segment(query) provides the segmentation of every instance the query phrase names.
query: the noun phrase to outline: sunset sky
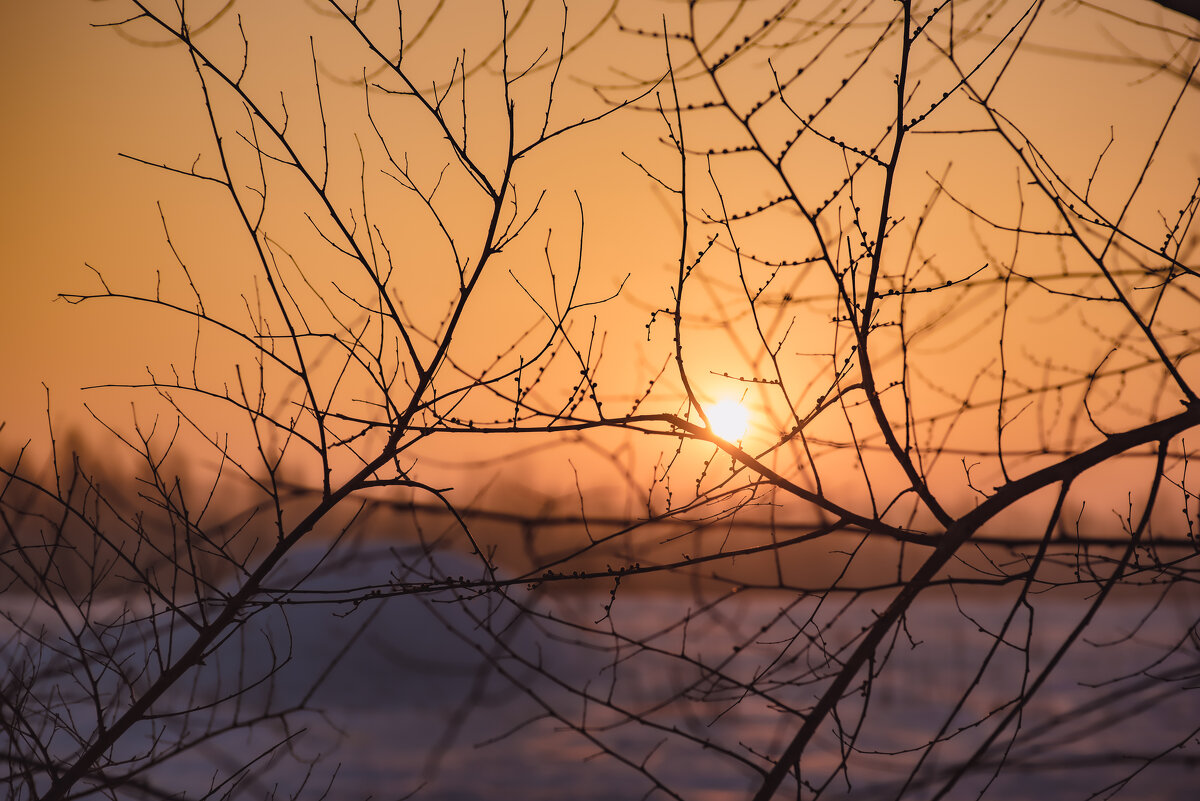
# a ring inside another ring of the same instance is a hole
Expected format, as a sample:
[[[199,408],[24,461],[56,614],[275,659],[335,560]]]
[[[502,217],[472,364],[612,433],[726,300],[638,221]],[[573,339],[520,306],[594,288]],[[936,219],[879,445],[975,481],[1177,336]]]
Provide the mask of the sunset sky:
[[[80,393],[82,385],[143,381],[146,367],[190,364],[192,348],[186,328],[126,303],[67,305],[55,293],[96,290],[98,269],[112,285],[154,293],[155,271],[177,272],[159,214],[160,203],[175,245],[207,284],[210,304],[239,308],[236,229],[228,229],[227,209],[210,189],[120,157],[122,153],[187,169],[196,157],[211,150],[194,77],[185,58],[170,47],[140,46],[109,28],[89,26],[128,16],[121,2],[21,3],[0,32],[0,92],[5,110],[0,260],[5,289],[0,295],[0,342],[6,389],[0,398],[6,448],[43,436],[47,384],[57,419],[67,425],[88,420],[82,402],[129,422],[131,394],[110,390]],[[1081,186],[1104,153],[1092,195],[1115,210],[1132,185],[1180,86],[1180,77],[1148,66],[1187,42],[1168,30],[1196,30],[1196,25],[1151,3],[1107,4],[1152,25],[1138,28],[1120,17],[1063,2],[1045,7],[1003,86],[1004,107],[1058,169]],[[647,345],[644,328],[651,311],[669,302],[678,242],[678,210],[638,165],[669,171],[671,162],[655,112],[626,112],[552,144],[531,165],[550,192],[545,225],[524,243],[531,265],[548,246],[567,265],[580,235],[575,189],[586,209],[583,291],[598,299],[623,287],[622,296],[599,313],[609,335],[608,386],[627,402],[641,391],[669,351],[665,332]],[[614,97],[636,93],[629,74],[649,79],[663,70],[660,46],[617,33],[610,18],[595,37],[585,35],[607,6],[573,9],[567,39],[581,44],[558,91],[564,118],[604,107],[592,85]],[[276,14],[246,16],[252,79],[286,88],[299,123],[314,109],[301,90],[312,82],[306,36],[323,19],[311,11],[286,13],[295,4],[281,3]],[[1153,230],[1157,210],[1187,200],[1200,164],[1200,148],[1186,132],[1200,130],[1200,89],[1187,92],[1129,217]],[[983,213],[1013,219],[1015,175],[1010,166],[970,152],[970,142],[927,136],[910,145],[930,165],[914,163],[914,179],[939,159],[952,166],[950,187]],[[429,76],[446,75],[462,48],[471,56],[495,40],[496,19],[451,8],[409,55]],[[495,305],[480,312],[481,347],[491,348],[499,330],[513,336],[535,311],[512,279],[502,271],[488,289]],[[740,392],[712,377],[728,364],[739,370],[737,343],[721,333],[696,335],[706,403]],[[357,63],[334,39],[319,44],[328,105],[361,103],[361,91],[336,81],[351,76]],[[1012,336],[1033,343],[1056,342],[1069,360],[1079,327],[1047,307],[1030,307],[1028,326]],[[561,6],[535,2],[529,22],[513,40],[514,59],[556,46]],[[946,220],[936,250],[942,258],[964,248],[964,261],[985,261],[959,221]],[[749,174],[722,176],[750,204],[770,199]],[[814,186],[843,168],[839,158],[815,163]],[[652,26],[656,21],[632,6],[617,13],[630,26]],[[763,244],[788,246],[784,231],[756,228]],[[913,181],[912,203],[922,203],[933,183]],[[766,436],[772,423],[759,413],[749,427]],[[854,111],[834,108],[840,125],[853,124]],[[698,126],[690,135],[720,140],[720,132]],[[331,133],[351,136],[331,113]],[[953,312],[969,329],[972,315],[961,307]],[[973,46],[989,48],[996,39],[983,35]],[[862,95],[862,112],[875,102],[869,90]],[[997,17],[1021,13],[996,5]],[[488,115],[486,97],[473,107]],[[1078,351],[1094,361],[1095,347]]]

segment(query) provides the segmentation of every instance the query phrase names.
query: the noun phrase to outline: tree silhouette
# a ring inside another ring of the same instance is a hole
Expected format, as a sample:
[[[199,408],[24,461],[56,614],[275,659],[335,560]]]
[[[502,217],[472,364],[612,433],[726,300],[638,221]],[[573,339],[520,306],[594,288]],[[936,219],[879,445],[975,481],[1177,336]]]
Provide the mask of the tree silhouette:
[[[1124,27],[1130,49],[1161,34],[1172,50],[1124,62],[1156,64],[1135,135],[1046,130],[1035,103],[1070,101],[1033,83],[1042,26],[1061,9],[1035,4],[612,4],[601,9],[497,4],[467,26],[462,8],[309,3],[295,21],[229,2],[204,9],[132,0],[132,15],[104,24],[151,56],[183,59],[206,136],[198,158],[129,153],[130,168],[165,173],[202,198],[199,215],[178,221],[161,205],[164,249],[175,262],[146,288],[120,286],[95,269],[95,289],[65,300],[135,308],[185,345],[184,359],[96,391],[134,394],[132,421],[96,415],[120,454],[52,442],[50,468],[39,472],[23,452],[3,471],[4,754],[11,797],[342,797],[319,732],[355,736],[329,693],[353,691],[356,653],[372,641],[391,683],[437,699],[439,733],[396,732],[396,752],[424,745],[423,775],[406,766],[373,793],[438,797],[439,766],[480,716],[493,724],[474,739],[528,754],[522,779],[597,770],[603,796],[936,798],[1020,792],[1031,776],[1053,774],[1105,798],[1196,755],[1195,700],[1198,495],[1186,437],[1200,422],[1194,317],[1199,179],[1189,174],[1198,37],[1070,5]],[[750,411],[749,431],[730,442],[712,412],[734,401]],[[441,658],[471,665],[470,680],[449,684]],[[538,495],[540,480],[576,487],[569,500]],[[1091,688],[1062,710],[1060,680]],[[420,619],[438,633],[418,632],[386,629]],[[312,646],[316,619],[339,633]],[[121,477],[126,456],[137,459],[135,483]]]

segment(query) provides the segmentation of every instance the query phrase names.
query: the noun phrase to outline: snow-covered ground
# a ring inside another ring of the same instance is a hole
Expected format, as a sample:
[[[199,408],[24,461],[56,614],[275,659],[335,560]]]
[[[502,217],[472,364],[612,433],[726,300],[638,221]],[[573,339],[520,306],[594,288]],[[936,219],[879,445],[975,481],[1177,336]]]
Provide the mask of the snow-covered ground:
[[[286,747],[256,763],[234,797],[262,798],[271,792],[337,801],[368,798],[485,799],[638,799],[654,786],[638,765],[683,799],[746,799],[757,779],[740,760],[763,764],[753,752],[779,753],[801,719],[759,698],[715,683],[696,664],[702,659],[736,681],[757,679],[795,707],[812,702],[822,686],[808,677],[816,650],[783,639],[799,629],[830,646],[847,643],[869,622],[880,598],[842,609],[846,599],[796,599],[777,593],[740,593],[703,615],[697,599],[668,594],[620,593],[603,623],[608,592],[537,596],[521,589],[516,596],[557,621],[579,621],[637,637],[645,648],[514,613],[514,607],[486,597],[459,604],[409,596],[360,604],[313,604],[261,611],[172,701],[182,707],[193,693],[215,695],[283,666],[242,701],[241,714],[304,703],[306,709],[288,718],[289,731],[305,730]],[[1007,766],[983,797],[1001,799],[1085,799],[1136,772],[1141,762],[1183,740],[1188,742],[1133,778],[1118,798],[1192,799],[1200,782],[1200,746],[1193,731],[1200,725],[1200,675],[1195,598],[1174,600],[1150,614],[1153,594],[1148,592],[1112,598],[1024,711]],[[1009,606],[978,592],[954,601],[945,594],[917,603],[871,690],[866,718],[848,774],[833,779],[824,798],[892,798],[918,752],[969,686]],[[1038,596],[1029,653],[1003,645],[949,729],[963,733],[934,750],[925,766],[935,770],[972,751],[1008,711],[1007,702],[1037,676],[1058,643],[1086,612],[1086,598]],[[148,774],[155,784],[196,796],[284,735],[283,726],[273,723],[212,740]],[[395,562],[382,549],[336,568],[305,585],[311,589],[361,585],[385,579]],[[828,725],[818,747],[804,757],[805,778],[820,783],[837,764],[841,750]],[[977,771],[964,778],[946,797],[974,798],[990,776]],[[841,725],[854,728],[859,698],[843,706]],[[1022,644],[1027,627],[1021,618],[1007,639]],[[933,790],[917,783],[904,797],[929,798]],[[623,719],[605,704],[640,715],[641,724]],[[1155,659],[1183,639],[1175,655],[1158,665]],[[1186,666],[1191,678],[1159,681]],[[598,741],[634,765],[604,753]],[[703,748],[706,739],[733,753]],[[568,685],[592,696],[587,704]]]

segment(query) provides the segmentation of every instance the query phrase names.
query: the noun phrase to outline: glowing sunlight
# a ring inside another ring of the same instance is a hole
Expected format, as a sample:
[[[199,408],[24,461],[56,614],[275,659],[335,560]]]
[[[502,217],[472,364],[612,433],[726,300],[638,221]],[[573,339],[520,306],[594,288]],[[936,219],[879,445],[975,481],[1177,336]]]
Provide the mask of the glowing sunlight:
[[[749,420],[749,411],[739,402],[732,399],[724,399],[714,404],[706,409],[712,431],[724,439],[731,442],[737,442],[744,438],[748,428]]]

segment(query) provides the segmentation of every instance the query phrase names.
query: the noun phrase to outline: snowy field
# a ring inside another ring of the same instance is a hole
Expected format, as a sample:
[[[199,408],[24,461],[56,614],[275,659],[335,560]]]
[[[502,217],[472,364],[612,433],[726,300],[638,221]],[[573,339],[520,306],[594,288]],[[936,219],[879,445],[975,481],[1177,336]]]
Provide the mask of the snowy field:
[[[811,676],[813,650],[782,643],[787,632],[817,631],[828,649],[846,644],[870,619],[879,597],[845,607],[846,598],[791,598],[779,593],[740,593],[702,615],[698,599],[669,594],[621,593],[601,625],[609,595],[576,592],[535,602],[546,616],[637,636],[640,645],[561,628],[485,597],[457,605],[409,596],[362,604],[313,604],[259,612],[167,705],[183,706],[191,697],[221,697],[235,685],[273,674],[243,699],[236,715],[304,705],[283,724],[271,721],[243,733],[211,739],[148,775],[158,785],[201,798],[234,770],[289,733],[302,731],[290,744],[257,761],[232,794],[236,798],[380,799],[639,799],[653,788],[647,776],[603,751],[597,741],[641,766],[665,786],[649,796],[709,800],[749,798],[756,776],[741,760],[762,764],[750,751],[778,753],[800,724],[799,717],[729,685],[755,677],[796,708],[812,702],[822,685]],[[1000,799],[1075,799],[1104,798],[1189,799],[1200,785],[1200,673],[1196,639],[1200,605],[1182,598],[1154,609],[1155,594],[1146,592],[1111,598],[1021,716],[1019,737],[1000,737],[998,748],[1010,745],[1006,767],[982,797]],[[893,799],[913,760],[971,682],[1009,606],[977,592],[954,601],[946,594],[923,600],[914,609],[871,690],[867,716],[849,772],[833,779],[822,798]],[[1037,597],[1029,653],[1003,645],[950,727],[963,733],[934,750],[925,766],[934,783],[911,785],[904,798],[928,798],[947,776],[939,770],[972,751],[1008,711],[1005,704],[1036,675],[1087,609],[1086,598]],[[395,561],[383,550],[324,573],[304,586],[314,590],[384,581]],[[805,755],[805,774],[820,782],[836,765],[841,751],[828,725],[818,748]],[[975,770],[945,797],[976,798],[991,774]],[[578,688],[653,725],[635,725],[599,703],[587,704],[563,685]],[[699,660],[720,665],[724,683],[696,667]],[[858,700],[844,706],[842,725],[854,728]],[[1023,643],[1027,626],[1020,621],[1007,636],[1011,643]],[[193,730],[210,720],[206,713],[187,720]],[[723,745],[733,755],[701,747],[705,740]],[[228,720],[232,706],[227,704],[212,719]],[[1146,758],[1163,754],[1152,766],[1137,773]],[[585,720],[593,741],[576,729]]]

